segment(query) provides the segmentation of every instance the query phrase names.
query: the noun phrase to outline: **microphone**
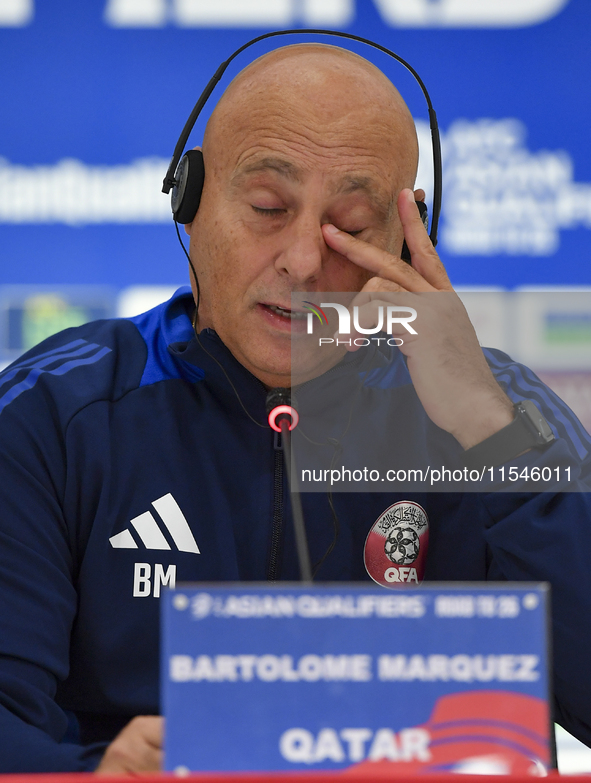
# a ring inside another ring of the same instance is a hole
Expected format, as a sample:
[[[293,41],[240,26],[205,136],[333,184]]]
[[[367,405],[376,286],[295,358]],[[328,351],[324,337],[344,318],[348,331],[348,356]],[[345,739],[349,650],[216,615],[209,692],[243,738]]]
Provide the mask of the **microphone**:
[[[283,420],[287,420],[290,432],[296,427],[299,421],[299,417],[296,409],[292,405],[291,389],[280,387],[269,390],[266,400],[266,410],[270,427],[277,432],[282,432],[281,423]],[[294,398],[292,403],[298,404]]]
[[[275,431],[281,434],[281,447],[283,451],[287,472],[290,494],[301,581],[305,583],[312,583],[312,573],[300,495],[297,484],[296,470],[291,450],[291,431],[298,425],[299,417],[294,405],[297,404],[291,393],[291,389],[278,387],[269,391],[266,400],[266,410],[270,427]]]

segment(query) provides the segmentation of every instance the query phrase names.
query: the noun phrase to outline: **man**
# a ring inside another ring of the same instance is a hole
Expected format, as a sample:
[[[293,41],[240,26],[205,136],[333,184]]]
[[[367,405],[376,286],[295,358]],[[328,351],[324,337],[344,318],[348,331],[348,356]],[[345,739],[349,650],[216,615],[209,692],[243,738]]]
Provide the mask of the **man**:
[[[192,297],[182,292],[156,310],[129,320],[100,322],[56,335],[5,371],[0,404],[2,518],[0,560],[4,593],[0,607],[0,770],[39,771],[94,769],[103,773],[153,771],[161,767],[162,722],[158,715],[158,599],[164,586],[180,581],[295,579],[298,572],[282,464],[264,421],[267,388],[290,385],[291,293],[330,291],[363,292],[366,304],[388,292],[446,292],[455,300],[447,275],[428,239],[413,202],[418,146],[410,113],[392,84],[366,60],[332,47],[307,45],[282,48],[254,62],[231,84],[211,116],[203,143],[206,176],[201,205],[189,231],[191,257],[200,285],[198,314]],[[589,543],[589,500],[583,495],[425,495],[422,501],[432,522],[427,579],[549,579],[555,590],[557,717],[582,738],[591,740],[591,691],[584,643],[589,633],[591,583],[583,555]],[[425,414],[467,450],[512,422],[513,402],[495,380],[461,308],[457,307],[444,335],[409,344],[406,362]],[[319,580],[366,580],[362,547],[373,521],[397,498],[391,493],[334,497],[342,532],[317,574]],[[313,563],[321,559],[332,539],[330,508],[325,494],[303,497]],[[580,480],[587,468],[588,439],[571,414],[562,414],[557,444]],[[411,251],[412,267],[398,257],[404,237]],[[531,390],[542,386],[528,375],[519,388]],[[546,389],[547,413],[558,404]]]

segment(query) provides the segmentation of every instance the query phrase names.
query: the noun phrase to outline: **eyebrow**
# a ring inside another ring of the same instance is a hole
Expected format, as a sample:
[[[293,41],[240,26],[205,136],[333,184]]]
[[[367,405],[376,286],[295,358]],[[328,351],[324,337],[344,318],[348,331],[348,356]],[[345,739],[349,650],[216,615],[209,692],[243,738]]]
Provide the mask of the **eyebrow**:
[[[392,198],[386,199],[381,196],[377,191],[375,183],[370,177],[359,175],[346,176],[346,175],[337,186],[335,190],[335,195],[352,193],[358,191],[363,191],[368,197],[374,207],[383,219],[390,220],[393,210],[394,202]]]
[[[281,158],[267,156],[244,166],[234,173],[232,177],[232,185],[238,184],[247,176],[254,173],[258,173],[266,171],[272,171],[291,182],[302,183],[302,173],[293,163]]]
[[[381,218],[387,221],[392,217],[394,202],[392,198],[385,199],[378,193],[373,178],[362,175],[345,175],[334,190],[335,195],[345,194],[360,191],[365,193]],[[291,162],[282,158],[271,156],[266,156],[240,168],[232,175],[231,182],[233,186],[237,186],[249,175],[267,171],[271,171],[288,180],[300,184],[303,180],[302,171]]]

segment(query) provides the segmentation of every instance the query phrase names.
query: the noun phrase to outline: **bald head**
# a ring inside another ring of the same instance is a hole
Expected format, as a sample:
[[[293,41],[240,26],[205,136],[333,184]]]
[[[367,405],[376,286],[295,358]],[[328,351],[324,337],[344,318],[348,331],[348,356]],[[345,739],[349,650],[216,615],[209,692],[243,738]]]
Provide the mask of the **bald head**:
[[[245,68],[229,85],[212,114],[206,129],[203,146],[206,163],[224,163],[244,132],[258,124],[262,134],[275,123],[277,131],[289,133],[301,128],[309,138],[320,145],[329,154],[338,154],[339,144],[344,141],[356,146],[355,135],[367,142],[379,145],[384,164],[396,171],[396,188],[413,187],[418,163],[418,147],[414,122],[406,104],[395,87],[376,66],[354,53],[334,46],[319,44],[298,44],[280,48],[262,56]]]

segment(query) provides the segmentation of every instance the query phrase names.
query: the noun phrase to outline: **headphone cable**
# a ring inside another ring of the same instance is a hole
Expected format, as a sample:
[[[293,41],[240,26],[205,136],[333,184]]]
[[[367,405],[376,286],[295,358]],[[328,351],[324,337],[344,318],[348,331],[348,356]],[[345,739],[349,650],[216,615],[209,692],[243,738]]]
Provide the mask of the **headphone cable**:
[[[197,327],[198,315],[198,311],[201,299],[200,288],[195,269],[191,258],[182,240],[176,219],[174,222],[178,238],[182,248],[189,262],[190,267],[196,287],[197,295],[194,314],[192,322],[193,330],[197,341],[201,349],[216,363],[223,373],[244,412],[253,423],[259,427],[265,429],[269,429],[268,424],[262,424],[253,417],[247,409],[242,400],[235,385],[230,378],[226,370],[216,357],[211,354],[203,344],[200,339],[200,335]]]

